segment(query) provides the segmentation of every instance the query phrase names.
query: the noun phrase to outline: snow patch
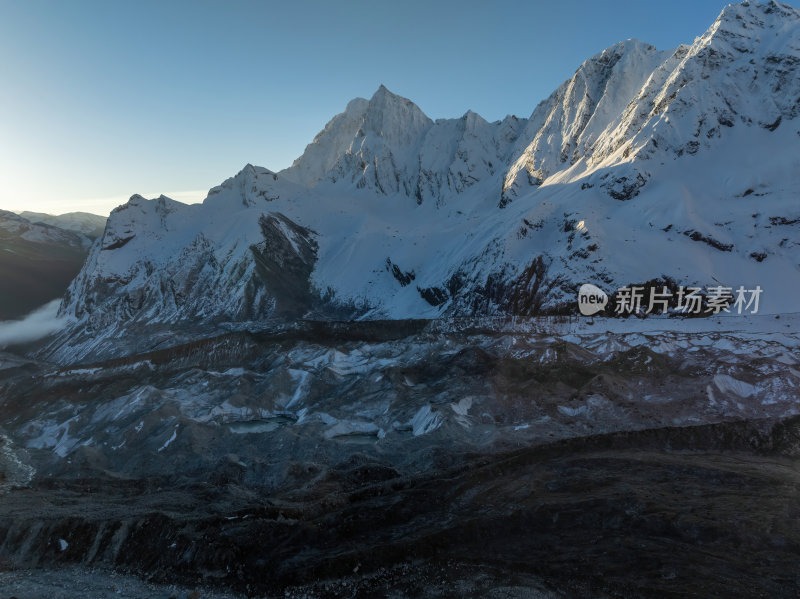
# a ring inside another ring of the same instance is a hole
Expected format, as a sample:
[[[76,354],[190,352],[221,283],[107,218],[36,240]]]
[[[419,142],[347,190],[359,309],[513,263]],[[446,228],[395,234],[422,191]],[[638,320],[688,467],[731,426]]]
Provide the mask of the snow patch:
[[[718,374],[714,376],[714,383],[719,390],[723,393],[732,393],[740,397],[745,398],[749,397],[755,394],[759,391],[758,387],[754,385],[734,378],[728,375],[722,374]]]

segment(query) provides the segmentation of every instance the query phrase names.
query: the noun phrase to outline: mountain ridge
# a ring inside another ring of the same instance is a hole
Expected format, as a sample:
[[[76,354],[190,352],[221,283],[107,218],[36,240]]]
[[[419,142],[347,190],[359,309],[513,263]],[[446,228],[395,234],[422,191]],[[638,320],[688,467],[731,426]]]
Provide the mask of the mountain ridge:
[[[608,288],[658,279],[703,286],[715,283],[769,287],[762,307],[775,313],[792,309],[792,290],[800,290],[800,268],[792,251],[800,242],[796,190],[800,189],[800,136],[795,119],[800,105],[800,13],[792,7],[772,2],[730,5],[694,43],[663,52],[637,39],[620,42],[588,59],[526,119],[510,116],[491,124],[470,110],[460,118],[430,120],[414,103],[381,86],[369,100],[357,98],[330,121],[292,166],[278,173],[250,165],[209,192],[203,204],[187,206],[163,197],[151,202],[138,196],[112,213],[103,235],[65,297],[60,314],[76,319],[80,328],[91,321],[115,327],[190,321],[237,322],[278,318],[290,297],[304,309],[293,314],[308,318],[427,318],[489,314],[531,315],[570,307],[578,285],[590,280]]]

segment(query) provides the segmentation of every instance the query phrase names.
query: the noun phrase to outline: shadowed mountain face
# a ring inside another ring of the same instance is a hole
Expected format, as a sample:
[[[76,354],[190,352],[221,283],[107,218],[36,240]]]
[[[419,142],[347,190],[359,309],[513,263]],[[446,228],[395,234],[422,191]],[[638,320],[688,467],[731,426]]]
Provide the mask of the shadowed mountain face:
[[[0,297],[0,320],[18,318],[52,300],[62,296],[70,283],[79,272],[88,253],[88,248],[91,241],[86,235],[41,222],[34,222],[10,212],[0,211],[0,279],[2,286]]]

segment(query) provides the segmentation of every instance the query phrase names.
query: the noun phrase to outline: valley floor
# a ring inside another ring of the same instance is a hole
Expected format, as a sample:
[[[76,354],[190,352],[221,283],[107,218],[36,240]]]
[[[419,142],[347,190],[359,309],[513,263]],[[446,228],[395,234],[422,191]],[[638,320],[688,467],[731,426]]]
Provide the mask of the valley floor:
[[[6,560],[20,564],[68,567],[72,563],[103,563],[117,544],[113,561],[119,570],[146,575],[158,593],[177,581],[185,588],[227,588],[252,596],[365,597],[531,596],[531,589],[543,596],[684,596],[795,597],[800,589],[800,465],[795,454],[800,440],[800,419],[794,418],[762,432],[764,423],[741,423],[616,434],[567,441],[495,455],[450,456],[451,465],[418,475],[396,477],[379,468],[353,464],[331,470],[315,490],[288,496],[264,496],[235,484],[157,488],[158,481],[61,481],[8,493],[0,507],[0,535]],[[0,579],[29,593],[61,575],[38,570],[4,573]],[[77,584],[96,585],[99,593],[112,576],[71,569],[62,592]],[[139,583],[123,577],[132,590]]]
[[[7,596],[119,597],[184,596],[321,597],[796,597],[800,592],[800,370],[793,316],[750,325],[746,322],[589,322],[531,323],[409,323],[304,324],[282,331],[234,332],[100,363],[62,366],[5,356],[0,375],[0,488],[0,587]]]

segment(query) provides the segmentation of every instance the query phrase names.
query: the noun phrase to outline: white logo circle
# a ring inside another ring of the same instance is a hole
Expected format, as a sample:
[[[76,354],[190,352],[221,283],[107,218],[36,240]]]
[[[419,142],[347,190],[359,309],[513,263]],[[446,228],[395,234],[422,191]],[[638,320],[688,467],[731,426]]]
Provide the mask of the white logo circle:
[[[604,291],[595,285],[586,283],[581,286],[578,293],[578,304],[581,314],[588,316],[594,315],[604,309],[608,302],[608,297]]]

